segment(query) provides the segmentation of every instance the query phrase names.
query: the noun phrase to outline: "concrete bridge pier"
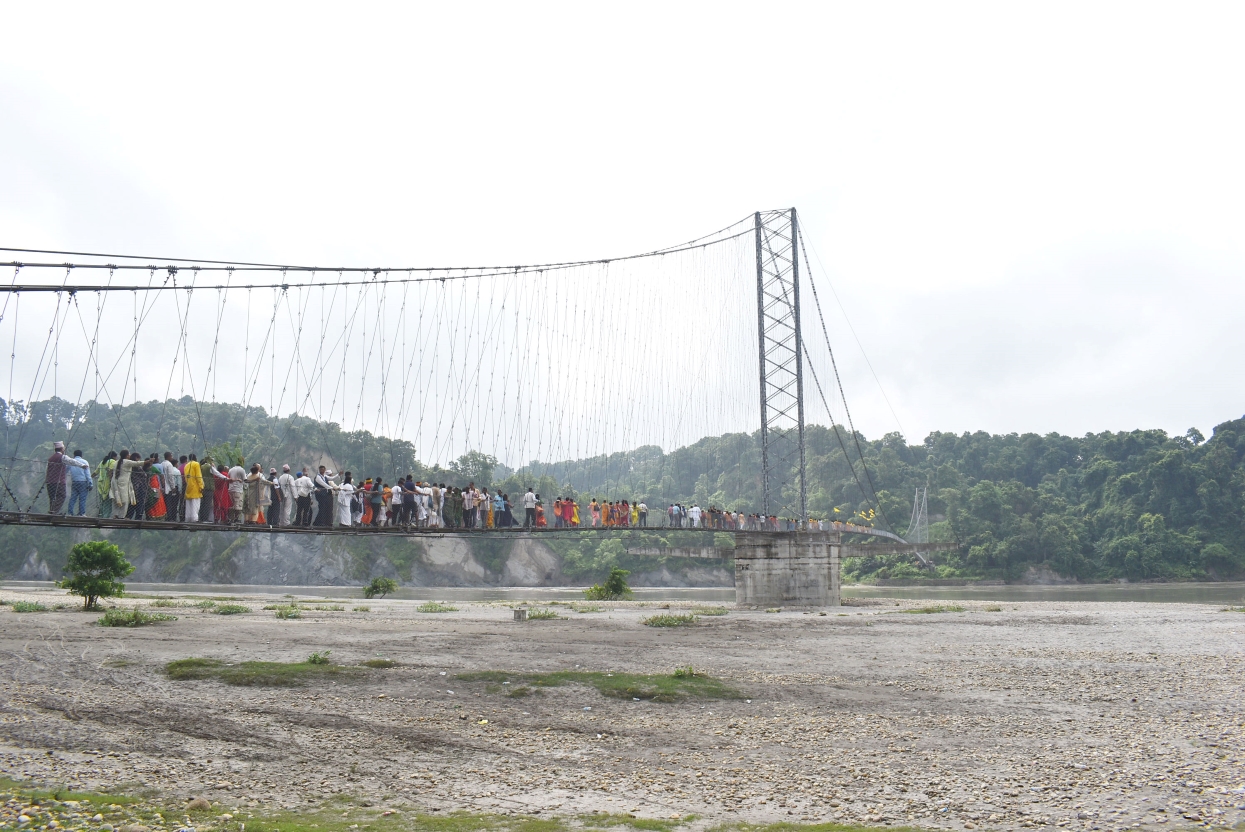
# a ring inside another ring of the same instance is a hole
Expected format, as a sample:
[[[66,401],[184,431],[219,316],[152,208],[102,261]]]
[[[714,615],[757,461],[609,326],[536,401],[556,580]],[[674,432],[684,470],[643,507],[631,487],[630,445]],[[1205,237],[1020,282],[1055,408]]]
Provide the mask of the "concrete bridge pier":
[[[738,605],[765,607],[790,606],[823,607],[840,605],[841,534],[836,532],[795,532],[782,534],[762,533],[741,533],[736,536],[735,559],[735,582]]]

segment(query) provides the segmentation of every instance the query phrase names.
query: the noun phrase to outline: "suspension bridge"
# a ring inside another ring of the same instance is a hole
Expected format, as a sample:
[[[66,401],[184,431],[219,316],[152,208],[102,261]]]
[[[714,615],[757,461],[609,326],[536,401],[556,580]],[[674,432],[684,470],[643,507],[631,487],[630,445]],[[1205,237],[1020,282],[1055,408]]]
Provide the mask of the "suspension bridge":
[[[221,454],[221,412],[229,414],[224,453],[269,467],[356,469],[391,481],[416,468],[467,478],[465,462],[477,453],[498,469],[534,477],[556,460],[602,459],[639,447],[683,447],[709,435],[759,432],[755,504],[714,528],[737,538],[731,551],[634,550],[640,554],[734,557],[741,602],[837,603],[838,560],[846,551],[843,535],[890,538],[870,552],[936,550],[914,507],[913,542],[868,523],[836,522],[809,516],[807,420],[809,415],[828,424],[862,503],[883,512],[846,402],[819,295],[795,209],[761,212],[684,243],[627,256],[536,264],[453,267],[314,266],[6,248],[13,280],[0,288],[0,342],[11,346],[3,413],[7,457],[0,461],[0,525],[269,532],[275,534],[554,534],[594,531],[590,526],[537,529],[362,528],[352,524],[263,526],[151,519],[113,506],[101,490],[92,516],[65,514],[47,487],[48,426],[69,452],[81,445],[96,462],[107,450],[176,448],[178,453]],[[804,338],[801,286],[812,294],[816,338]]]

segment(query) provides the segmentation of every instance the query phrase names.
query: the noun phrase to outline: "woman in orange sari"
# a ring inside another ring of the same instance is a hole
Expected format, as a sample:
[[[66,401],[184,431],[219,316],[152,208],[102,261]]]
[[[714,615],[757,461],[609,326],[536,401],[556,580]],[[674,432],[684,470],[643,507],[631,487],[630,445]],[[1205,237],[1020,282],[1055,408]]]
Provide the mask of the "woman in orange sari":
[[[540,496],[536,494],[536,499],[537,501],[535,510],[536,514],[536,527],[547,527],[547,522],[544,510],[543,505],[540,501]]]

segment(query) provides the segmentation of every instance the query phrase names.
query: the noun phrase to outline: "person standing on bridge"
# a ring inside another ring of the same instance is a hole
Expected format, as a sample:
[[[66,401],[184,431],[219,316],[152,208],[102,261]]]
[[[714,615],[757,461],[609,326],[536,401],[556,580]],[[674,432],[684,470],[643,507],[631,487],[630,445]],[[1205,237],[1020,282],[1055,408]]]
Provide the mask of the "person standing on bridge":
[[[522,502],[525,512],[524,528],[530,528],[534,526],[536,521],[536,511],[537,499],[532,487],[529,487],[528,491],[523,495]]]
[[[229,512],[229,520],[231,524],[239,525],[244,522],[246,509],[246,470],[239,465],[234,465],[228,469],[228,487],[230,503]]]
[[[204,480],[201,467],[195,454],[190,453],[182,473],[185,497],[184,516],[186,522],[194,523],[199,521],[201,504],[204,492]]]
[[[312,495],[315,490],[313,480],[301,469],[298,475],[294,480],[293,492],[297,510],[294,524],[300,527],[309,527],[312,522],[312,510],[311,503]]]
[[[94,486],[91,476],[89,463],[83,458],[81,450],[75,450],[69,469],[71,481],[71,491],[68,512],[70,516],[85,516],[87,498]]]
[[[45,483],[48,493],[50,514],[60,514],[64,506],[66,495],[66,481],[69,467],[79,467],[78,462],[64,453],[65,449],[64,443],[60,441],[55,441],[53,454],[47,460]]]
[[[316,512],[314,525],[318,527],[331,527],[333,523],[332,519],[333,503],[334,475],[321,464],[318,474],[313,480],[314,493],[316,504]]]
[[[637,505],[638,519],[638,525],[641,527],[647,527],[647,521],[648,507],[644,501],[640,501]]]
[[[279,517],[279,525],[286,527],[291,525],[296,500],[295,485],[295,479],[288,464],[283,464],[282,472],[276,479],[278,489],[281,495],[281,511]]]
[[[348,471],[344,473],[342,484],[335,486],[338,511],[337,518],[340,526],[349,528],[352,524],[352,517],[353,513],[352,506],[356,489],[352,481],[352,473]]]
[[[98,499],[98,517],[112,517],[112,501],[111,494],[113,474],[116,464],[117,452],[109,451],[97,468],[95,477]]]

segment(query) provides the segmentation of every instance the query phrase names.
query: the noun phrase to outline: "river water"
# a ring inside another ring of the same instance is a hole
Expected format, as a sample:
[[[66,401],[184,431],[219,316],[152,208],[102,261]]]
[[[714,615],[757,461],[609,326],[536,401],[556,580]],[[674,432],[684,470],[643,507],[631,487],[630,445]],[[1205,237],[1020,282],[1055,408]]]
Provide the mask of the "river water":
[[[845,598],[890,598],[942,600],[969,600],[1003,602],[1040,601],[1190,603],[1238,606],[1245,604],[1245,582],[1163,583],[1060,585],[1055,586],[1017,585],[908,587],[845,585],[842,593]],[[540,602],[583,600],[583,587],[404,587],[390,597],[409,600]],[[127,583],[127,590],[135,593],[228,595],[262,594],[339,599],[360,599],[360,587],[330,586],[277,586],[208,584]],[[690,601],[727,604],[735,603],[735,589],[720,587],[643,587],[634,589],[636,601]],[[0,581],[0,587],[17,590],[54,590],[50,582]]]

